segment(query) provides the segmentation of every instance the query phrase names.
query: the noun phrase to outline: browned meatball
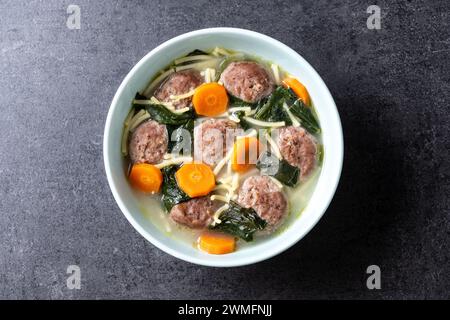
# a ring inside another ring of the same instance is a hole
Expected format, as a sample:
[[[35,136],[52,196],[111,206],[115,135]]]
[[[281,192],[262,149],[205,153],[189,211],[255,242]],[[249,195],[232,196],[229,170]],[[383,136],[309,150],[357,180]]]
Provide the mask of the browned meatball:
[[[209,196],[204,196],[206,197],[195,198],[179,204],[175,205],[171,210],[169,215],[171,219],[178,223],[194,229],[204,228],[208,226],[211,222],[215,207],[214,203],[211,201]]]
[[[274,86],[274,82],[271,76],[262,66],[257,63],[249,61],[242,61],[238,62],[231,62],[221,74],[220,80],[230,94],[246,102],[252,103],[256,102],[272,93]]]
[[[194,128],[194,155],[196,160],[200,161],[212,166],[216,164],[225,156],[227,152],[232,146],[237,132],[236,130],[237,126],[235,122],[225,119],[209,119],[204,121],[199,125]]]
[[[172,95],[178,95],[185,94],[196,88],[198,86],[203,83],[203,79],[198,71],[191,69],[182,71],[176,72],[170,75],[160,86],[155,93],[155,96],[158,100],[166,102],[172,102],[173,106],[177,109],[186,107],[190,107],[192,102],[192,97],[190,97],[178,100],[171,100],[170,97]]]
[[[278,186],[267,176],[251,176],[244,181],[239,191],[237,202],[244,207],[249,208],[253,208],[260,217],[265,220],[268,224],[267,230],[270,232],[280,225],[287,213],[287,202],[285,197]]]
[[[167,151],[168,145],[168,135],[166,126],[159,123],[153,120],[149,120],[144,122],[137,127],[132,134],[129,145],[129,154],[132,163],[151,163],[151,164],[160,162]]]
[[[284,159],[290,164],[299,168],[301,172],[301,178],[305,177],[312,171],[316,164],[317,146],[314,137],[307,133],[305,129],[298,127],[289,126],[280,129],[278,132],[277,144]]]

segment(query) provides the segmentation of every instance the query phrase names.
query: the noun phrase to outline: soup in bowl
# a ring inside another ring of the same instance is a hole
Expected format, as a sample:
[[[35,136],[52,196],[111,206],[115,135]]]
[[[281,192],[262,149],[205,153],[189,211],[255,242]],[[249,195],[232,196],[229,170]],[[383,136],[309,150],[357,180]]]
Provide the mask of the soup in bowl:
[[[175,256],[194,263],[216,266],[236,266],[260,261],[284,250],[300,239],[320,218],[331,200],[339,178],[342,162],[342,133],[336,107],[325,85],[309,64],[288,47],[266,36],[240,29],[218,28],[197,31],[174,38],[152,51],[137,64],[124,80],[112,103],[105,128],[104,147],[105,165],[109,183],[116,200],[127,218],[140,233],[158,247]]]

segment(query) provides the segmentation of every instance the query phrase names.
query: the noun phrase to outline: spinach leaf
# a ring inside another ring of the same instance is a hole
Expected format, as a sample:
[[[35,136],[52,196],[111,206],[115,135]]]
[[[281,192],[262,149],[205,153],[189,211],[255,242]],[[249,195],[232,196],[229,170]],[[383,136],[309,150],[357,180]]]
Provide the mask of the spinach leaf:
[[[253,117],[258,120],[272,122],[285,121],[286,125],[291,125],[292,122],[289,116],[283,107],[283,103],[287,101],[289,97],[284,87],[278,86],[274,91],[267,99],[264,103],[259,104]]]
[[[299,118],[302,126],[309,132],[314,134],[320,132],[320,127],[317,121],[310,108],[305,105],[301,99],[297,99],[290,107],[290,112],[291,110],[292,114]]]
[[[207,55],[209,54],[201,50],[197,49],[194,50],[190,52],[186,55],[183,57],[187,57],[199,55]],[[192,61],[186,61],[184,62],[183,62],[176,64],[177,67],[187,65],[192,64]]]
[[[245,112],[243,111],[236,111],[232,112],[232,116],[233,115],[241,121],[239,123],[242,129],[247,130],[252,127],[250,125],[244,118],[245,116]]]
[[[249,107],[253,109],[257,107],[258,103],[252,103],[246,102],[230,94],[229,95],[229,105],[233,107]]]
[[[292,114],[299,118],[303,127],[308,131],[312,133],[316,133],[320,132],[320,127],[318,122],[314,115],[313,115],[311,107],[308,107],[302,100],[297,98],[296,94],[289,88],[280,87],[280,92],[283,96]]]
[[[192,109],[186,112],[178,114],[172,112],[162,105],[156,104],[152,104],[150,105],[146,105],[146,110],[150,115],[152,119],[162,124],[171,125],[182,125],[188,122],[189,120],[194,119],[194,114]]]
[[[170,153],[174,152],[179,153],[181,148],[186,142],[182,141],[186,130],[189,132],[191,141],[190,149],[192,154],[193,146],[193,137],[194,123],[194,119],[189,119],[186,123],[180,126],[172,126],[168,125],[167,128],[169,136],[169,140],[168,149]],[[182,151],[185,152],[185,150]]]
[[[137,100],[147,100],[147,96],[146,98],[143,94],[142,96],[139,92],[137,92],[134,99]]]
[[[266,102],[258,106],[255,113],[254,118],[258,120],[273,122],[276,121],[285,121],[287,125],[291,125],[292,122],[289,116],[282,106],[284,102],[289,106],[289,110],[300,120],[302,126],[311,133],[315,134],[320,132],[320,127],[318,122],[312,112],[310,107],[306,106],[302,100],[297,98],[294,92],[290,89],[278,86],[268,98]]]
[[[162,194],[162,200],[163,204],[167,211],[170,211],[174,205],[184,202],[190,199],[190,197],[180,189],[178,185],[175,177],[175,173],[179,167],[178,165],[174,165],[163,168],[162,171],[163,176],[163,183],[161,192]]]
[[[135,110],[135,114],[136,113],[146,108],[146,105],[133,103],[132,105]],[[148,100],[148,98],[141,94],[137,92],[135,95],[134,101],[135,100]]]
[[[294,187],[297,183],[300,175],[300,168],[291,165],[284,159],[279,160],[276,156],[272,155],[269,151],[267,151],[261,155],[257,162],[256,167],[260,170],[262,175],[268,175],[272,176],[282,183],[290,187]]]
[[[188,111],[180,114],[174,113],[169,110],[164,106],[159,104],[141,104],[133,102],[133,107],[137,111],[144,109],[149,113],[152,119],[162,124],[178,126],[182,125],[186,123],[190,120],[195,118],[195,114],[192,108]],[[146,97],[136,92],[135,100],[148,100]]]
[[[294,103],[298,98],[297,96],[291,88],[287,88],[280,86],[278,90],[283,96],[287,104],[290,105]]]
[[[259,230],[263,230],[266,226],[267,222],[259,217],[255,210],[251,208],[244,208],[235,202],[234,201],[230,201],[228,209],[222,213],[219,217],[221,223],[210,227],[211,229],[221,231],[232,235],[241,238],[246,241],[252,241],[254,233]]]
[[[199,49],[196,49],[192,51],[185,56],[189,56],[204,55],[208,55],[208,53],[206,53],[206,52]]]

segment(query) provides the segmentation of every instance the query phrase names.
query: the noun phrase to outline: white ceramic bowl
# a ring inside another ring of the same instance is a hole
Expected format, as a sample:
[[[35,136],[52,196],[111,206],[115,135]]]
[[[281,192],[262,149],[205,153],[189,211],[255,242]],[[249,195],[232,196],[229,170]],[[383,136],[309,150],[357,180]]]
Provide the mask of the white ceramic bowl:
[[[124,79],[116,93],[111,104],[105,125],[103,151],[106,174],[112,192],[122,212],[137,231],[150,242],[162,250],[180,259],[201,265],[225,267],[246,265],[267,259],[289,248],[306,235],[320,219],[326,210],[335,192],[340,176],[343,159],[343,145],[342,130],[338,112],[330,92],[317,72],[296,52],[277,40],[253,31],[231,28],[210,28],[187,33],[167,41],[151,51],[136,64]],[[211,49],[218,46],[245,52],[279,64],[282,68],[298,78],[307,88],[317,111],[321,125],[324,148],[324,158],[323,165],[317,185],[308,205],[299,218],[293,221],[286,231],[267,240],[240,249],[233,253],[225,255],[209,255],[198,250],[190,244],[168,237],[143,216],[124,173],[124,160],[120,151],[120,146],[123,123],[129,111],[132,100],[136,92],[142,90],[155,73],[175,59],[195,49]]]

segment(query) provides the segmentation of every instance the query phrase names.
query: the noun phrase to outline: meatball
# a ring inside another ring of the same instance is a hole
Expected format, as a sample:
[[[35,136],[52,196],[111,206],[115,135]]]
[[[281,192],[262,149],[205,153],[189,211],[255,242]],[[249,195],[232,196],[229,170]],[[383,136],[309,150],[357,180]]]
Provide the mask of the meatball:
[[[279,226],[286,216],[287,212],[287,202],[285,197],[278,186],[267,176],[251,176],[244,181],[239,191],[237,202],[242,206],[248,208],[253,208],[260,217],[265,220],[268,224],[267,230],[270,232],[274,230],[278,226]]]
[[[228,150],[233,146],[234,138],[238,133],[236,129],[237,127],[236,123],[230,120],[224,119],[209,119],[204,121],[199,125],[194,128],[194,155],[196,160],[200,161],[212,166],[218,163],[226,154]]]
[[[270,74],[260,65],[254,62],[248,61],[241,61],[239,62],[233,62],[229,64],[221,74],[220,80],[230,94],[246,102],[254,103],[271,94],[274,88],[274,82]]]
[[[129,154],[132,163],[150,163],[152,164],[160,162],[167,151],[168,145],[168,133],[165,125],[160,124],[153,120],[149,120],[144,122],[137,127],[132,134],[129,145]]]
[[[172,220],[180,224],[187,226],[191,228],[198,229],[207,227],[211,222],[215,207],[214,203],[211,201],[209,195],[204,197],[194,198],[185,202],[175,205],[171,210],[169,215]]]
[[[314,137],[307,133],[305,129],[298,127],[289,126],[282,128],[278,131],[277,144],[283,157],[290,165],[298,167],[301,172],[301,178],[305,177],[312,171],[316,164],[317,148]]]
[[[178,95],[185,94],[189,92],[199,86],[203,81],[203,79],[198,71],[191,69],[182,71],[176,72],[170,75],[160,86],[155,93],[155,96],[158,100],[166,102],[171,102],[176,109],[180,109],[186,107],[190,107],[192,102],[192,97],[190,97],[178,100],[171,100],[170,97],[172,95]]]

